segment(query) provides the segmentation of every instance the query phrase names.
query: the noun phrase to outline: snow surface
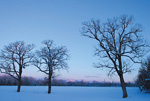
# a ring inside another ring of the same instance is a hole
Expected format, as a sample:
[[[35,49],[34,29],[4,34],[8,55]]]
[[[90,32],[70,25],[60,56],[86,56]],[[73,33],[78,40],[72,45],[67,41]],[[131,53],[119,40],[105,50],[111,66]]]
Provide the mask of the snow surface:
[[[61,87],[55,87],[57,86],[52,87],[52,93],[50,94],[47,93],[47,86],[23,86],[21,87],[21,91],[20,93],[16,92],[17,88],[17,86],[0,86],[0,101],[150,101],[150,94],[148,94],[140,92],[138,88],[136,87],[129,87],[127,88],[128,94],[129,95],[128,98],[122,98],[122,94],[121,87],[65,87],[59,86]]]

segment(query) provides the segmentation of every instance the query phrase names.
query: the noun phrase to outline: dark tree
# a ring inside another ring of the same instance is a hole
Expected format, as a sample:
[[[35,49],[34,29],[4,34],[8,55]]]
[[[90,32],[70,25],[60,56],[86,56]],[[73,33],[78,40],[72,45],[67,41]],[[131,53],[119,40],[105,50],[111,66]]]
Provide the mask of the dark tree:
[[[150,91],[150,58],[147,58],[147,60],[142,62],[141,68],[139,69],[139,73],[137,78],[136,83],[139,87],[139,88],[142,92],[143,90]]]
[[[32,56],[31,51],[34,47],[33,45],[25,45],[25,42],[21,41],[17,41],[17,42],[12,43],[7,46],[6,45],[2,51],[1,49],[0,60],[0,72],[3,73],[10,75],[12,77],[18,81],[18,87],[17,92],[20,92],[21,82],[22,70],[28,66],[29,66],[30,62],[31,64],[31,59],[33,58],[33,54]]]
[[[67,48],[63,46],[59,47],[54,46],[53,41],[51,40],[46,40],[42,42],[44,43],[42,44],[46,45],[41,49],[37,51],[36,50],[36,55],[33,63],[39,70],[47,75],[48,75],[48,93],[51,93],[51,79],[53,75],[55,70],[64,69],[62,68],[66,69],[68,66],[66,62],[66,60],[68,60]]]
[[[131,70],[131,69],[128,62],[139,63],[141,62],[141,58],[144,54],[146,51],[145,47],[147,47],[141,36],[142,34],[142,29],[141,25],[137,24],[134,24],[132,16],[123,15],[123,16],[107,20],[106,23],[101,24],[99,20],[92,20],[89,22],[84,22],[83,24],[82,35],[88,37],[97,41],[98,42],[98,46],[95,53],[98,56],[102,59],[104,59],[104,62],[101,61],[98,65],[94,65],[98,68],[102,68],[105,67],[110,69],[109,74],[110,75],[115,72],[117,72],[117,73],[120,78],[120,80],[123,92],[123,98],[125,98],[129,95],[127,95],[126,87],[123,75],[124,73],[132,71]]]

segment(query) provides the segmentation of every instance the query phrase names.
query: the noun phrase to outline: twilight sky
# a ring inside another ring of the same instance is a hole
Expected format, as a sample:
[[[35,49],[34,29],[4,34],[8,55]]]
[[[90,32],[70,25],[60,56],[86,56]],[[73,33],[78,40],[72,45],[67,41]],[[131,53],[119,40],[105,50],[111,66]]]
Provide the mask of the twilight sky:
[[[94,47],[97,45],[94,40],[89,39],[81,35],[80,31],[82,27],[82,22],[87,21],[91,19],[99,19],[104,23],[108,18],[112,18],[124,14],[133,15],[135,19],[135,22],[143,24],[144,30],[143,34],[145,38],[149,40],[150,34],[150,0],[0,0],[0,49],[12,42],[19,41],[24,41],[28,44],[35,44],[36,46],[35,50],[42,47],[41,42],[46,39],[54,40],[54,43],[58,46],[65,45],[69,51],[70,56],[70,60],[68,62],[69,67],[68,71],[64,70],[57,72],[61,75],[56,78],[64,79],[81,80],[85,80],[92,81],[90,80],[105,81],[119,81],[119,79],[116,75],[111,78],[107,76],[108,70],[103,68],[103,70],[95,68],[92,66],[94,62],[96,63],[100,61],[98,57],[94,56]],[[34,77],[41,78],[47,76],[42,73],[38,72],[37,68],[33,66],[29,66],[23,71],[23,75],[33,76]],[[134,81],[137,75],[139,65],[133,65],[134,71],[131,73],[125,75],[125,81]]]

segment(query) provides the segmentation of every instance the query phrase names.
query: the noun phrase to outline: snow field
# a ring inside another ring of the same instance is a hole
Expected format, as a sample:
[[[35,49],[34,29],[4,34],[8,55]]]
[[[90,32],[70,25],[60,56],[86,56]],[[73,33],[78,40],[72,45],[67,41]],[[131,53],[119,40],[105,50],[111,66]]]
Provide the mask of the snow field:
[[[0,101],[150,101],[150,94],[143,93],[139,91],[140,90],[136,87],[127,87],[128,97],[129,98],[122,98],[122,92],[121,87],[72,87],[64,86],[66,87],[60,86],[61,87],[55,86],[53,86],[52,89],[52,93],[50,94],[47,93],[48,87],[46,86],[23,86],[21,87],[21,91],[20,93],[16,92],[17,88],[17,86],[0,86]]]

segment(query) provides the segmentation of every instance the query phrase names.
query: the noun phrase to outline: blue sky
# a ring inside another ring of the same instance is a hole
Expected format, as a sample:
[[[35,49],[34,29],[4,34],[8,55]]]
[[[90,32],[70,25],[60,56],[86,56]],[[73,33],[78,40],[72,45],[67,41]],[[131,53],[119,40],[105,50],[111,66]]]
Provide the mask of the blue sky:
[[[87,21],[91,19],[99,19],[104,23],[108,18],[112,18],[124,14],[133,15],[135,18],[135,22],[143,24],[144,30],[143,34],[148,40],[150,36],[150,19],[149,21],[150,15],[149,11],[150,9],[150,0],[0,0],[0,49],[2,49],[4,45],[7,45],[12,42],[19,41],[24,41],[28,44],[33,43],[36,45],[36,49],[42,48],[41,42],[46,39],[54,40],[55,44],[59,46],[63,45],[67,47],[69,51],[70,56],[70,60],[68,62],[69,67],[68,71],[64,70],[57,72],[61,75],[57,78],[66,79],[84,80],[113,81],[119,81],[118,76],[113,76],[113,78],[109,78],[107,75],[108,71],[107,69],[103,69],[103,70],[92,67],[93,63],[100,61],[98,57],[94,57],[94,48],[97,44],[94,41],[82,36],[80,32],[82,26],[82,22]],[[38,71],[34,66],[30,66],[23,71],[23,75],[27,75],[40,78],[46,76],[42,73],[36,71]],[[129,74],[125,74],[125,81],[131,81],[135,80],[137,73],[138,69],[138,65],[136,65],[133,72]]]

